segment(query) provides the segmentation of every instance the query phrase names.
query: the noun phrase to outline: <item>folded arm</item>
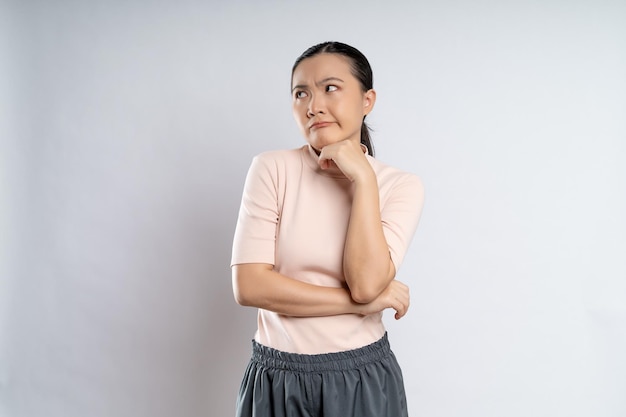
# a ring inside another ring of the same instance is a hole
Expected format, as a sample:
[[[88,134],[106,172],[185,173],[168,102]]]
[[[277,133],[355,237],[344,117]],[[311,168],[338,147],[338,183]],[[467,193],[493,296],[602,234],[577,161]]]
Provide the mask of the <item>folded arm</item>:
[[[241,305],[261,308],[285,315],[301,317],[338,315],[343,314],[357,314],[366,315],[376,313],[388,308],[392,308],[397,311],[395,316],[398,320],[405,314],[409,306],[409,291],[407,286],[397,281],[393,281],[381,294],[369,303],[358,303],[353,300],[348,289],[319,286],[299,281],[283,275],[273,270],[273,266],[268,264],[240,264],[232,266],[234,299]]]

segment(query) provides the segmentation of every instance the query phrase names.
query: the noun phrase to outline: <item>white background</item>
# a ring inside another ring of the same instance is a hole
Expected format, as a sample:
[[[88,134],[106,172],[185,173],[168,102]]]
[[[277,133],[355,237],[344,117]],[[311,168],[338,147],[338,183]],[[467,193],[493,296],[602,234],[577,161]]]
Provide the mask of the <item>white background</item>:
[[[366,53],[373,67],[378,101],[371,118],[378,159],[422,176],[428,195],[421,222],[399,277],[413,288],[410,315],[398,322],[386,315],[392,345],[403,368],[411,415],[429,417],[624,417],[626,413],[626,103],[626,2],[598,0],[355,2],[205,1],[3,1],[0,14],[0,417],[56,417],[231,416],[255,326],[255,311],[234,304],[230,280],[230,249],[244,177],[252,156],[264,150],[299,147],[304,143],[291,116],[289,86],[291,64],[308,46],[329,39],[350,43]]]

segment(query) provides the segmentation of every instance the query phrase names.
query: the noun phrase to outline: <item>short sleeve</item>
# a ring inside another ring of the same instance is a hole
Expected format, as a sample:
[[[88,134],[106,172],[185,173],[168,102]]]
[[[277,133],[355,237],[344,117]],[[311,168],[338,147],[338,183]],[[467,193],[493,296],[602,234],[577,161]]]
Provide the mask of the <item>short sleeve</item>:
[[[233,243],[231,265],[246,263],[262,263],[275,265],[275,249],[276,233],[279,216],[277,184],[277,173],[276,164],[270,159],[259,155],[254,158],[247,173]]]
[[[390,250],[390,254],[396,270],[398,271],[403,260],[406,252],[411,242],[420,218],[424,202],[424,187],[419,177],[411,174],[405,174],[399,180],[395,182],[390,191],[381,208],[381,216],[383,227],[383,231]]]

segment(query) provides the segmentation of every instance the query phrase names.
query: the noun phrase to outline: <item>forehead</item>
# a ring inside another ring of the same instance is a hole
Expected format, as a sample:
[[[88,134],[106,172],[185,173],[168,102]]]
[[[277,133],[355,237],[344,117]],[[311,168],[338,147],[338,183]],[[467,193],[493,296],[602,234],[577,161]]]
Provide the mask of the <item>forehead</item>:
[[[339,54],[331,53],[322,53],[305,59],[298,65],[293,74],[292,85],[301,84],[306,84],[310,81],[314,81],[331,77],[335,77],[340,78],[345,81],[349,81],[350,78],[355,78],[352,74],[349,59]]]

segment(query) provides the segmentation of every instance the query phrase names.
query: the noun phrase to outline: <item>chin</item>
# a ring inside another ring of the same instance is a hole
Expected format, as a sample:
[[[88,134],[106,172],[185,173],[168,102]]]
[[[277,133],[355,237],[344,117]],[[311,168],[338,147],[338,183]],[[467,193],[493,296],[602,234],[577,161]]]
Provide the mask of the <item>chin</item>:
[[[340,140],[329,138],[311,138],[307,139],[307,141],[312,147],[319,150],[328,145],[330,145],[339,141]]]

